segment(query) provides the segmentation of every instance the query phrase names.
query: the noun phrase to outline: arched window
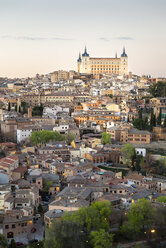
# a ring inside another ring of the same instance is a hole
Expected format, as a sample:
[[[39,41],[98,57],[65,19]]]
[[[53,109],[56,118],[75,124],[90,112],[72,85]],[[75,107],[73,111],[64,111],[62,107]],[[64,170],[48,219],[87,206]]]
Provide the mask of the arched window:
[[[13,238],[14,237],[13,232],[8,232],[7,234],[7,238]]]

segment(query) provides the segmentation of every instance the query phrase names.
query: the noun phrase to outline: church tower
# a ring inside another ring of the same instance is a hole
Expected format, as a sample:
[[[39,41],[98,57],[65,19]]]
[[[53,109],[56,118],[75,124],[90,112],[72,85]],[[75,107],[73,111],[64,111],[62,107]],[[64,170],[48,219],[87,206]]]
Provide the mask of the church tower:
[[[125,46],[123,49],[123,53],[121,55],[121,59],[120,57],[121,61],[121,75],[128,75],[128,57],[125,51]]]
[[[77,70],[79,74],[80,72],[80,71],[81,67],[80,69],[82,60],[81,57],[81,53],[79,53],[79,57],[77,61]]]
[[[90,64],[90,57],[88,53],[87,52],[86,46],[84,52],[82,55],[82,58],[80,54],[79,56],[79,59],[77,61],[78,72],[81,73],[87,73],[85,74],[91,73]]]

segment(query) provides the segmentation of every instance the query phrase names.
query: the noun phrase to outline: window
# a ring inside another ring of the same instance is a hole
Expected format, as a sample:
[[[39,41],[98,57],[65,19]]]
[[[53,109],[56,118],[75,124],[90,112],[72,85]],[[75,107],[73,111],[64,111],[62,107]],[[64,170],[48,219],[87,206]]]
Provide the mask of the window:
[[[15,228],[15,224],[12,224],[12,228]]]
[[[9,229],[9,225],[5,225],[5,229]]]

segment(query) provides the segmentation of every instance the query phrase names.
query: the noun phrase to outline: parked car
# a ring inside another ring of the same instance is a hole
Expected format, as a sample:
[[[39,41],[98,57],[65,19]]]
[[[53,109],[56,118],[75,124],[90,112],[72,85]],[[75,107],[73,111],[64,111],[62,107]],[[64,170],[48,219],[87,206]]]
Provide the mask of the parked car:
[[[21,242],[16,242],[16,246],[22,246],[25,245]]]
[[[40,218],[42,216],[39,214],[34,215],[37,217],[35,218]]]
[[[32,233],[36,232],[36,228],[32,228],[31,230],[31,234]]]
[[[32,239],[34,240],[30,240],[29,243],[37,243],[39,241],[36,239]]]
[[[44,205],[48,205],[48,202],[46,201],[42,201],[41,204]]]

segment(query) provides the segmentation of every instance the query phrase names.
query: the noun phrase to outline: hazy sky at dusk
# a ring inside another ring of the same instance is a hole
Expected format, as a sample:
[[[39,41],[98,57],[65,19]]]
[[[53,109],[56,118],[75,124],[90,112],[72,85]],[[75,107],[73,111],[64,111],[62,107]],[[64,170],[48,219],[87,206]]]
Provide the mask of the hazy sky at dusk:
[[[76,62],[79,51],[83,52],[86,43],[88,51],[92,57],[114,57],[116,50],[120,56],[124,44],[129,58],[129,70],[140,75],[145,74],[150,74],[153,76],[166,76],[166,0],[0,0],[0,76],[17,77],[33,76],[37,73],[44,74],[60,69],[72,69],[76,70]]]

